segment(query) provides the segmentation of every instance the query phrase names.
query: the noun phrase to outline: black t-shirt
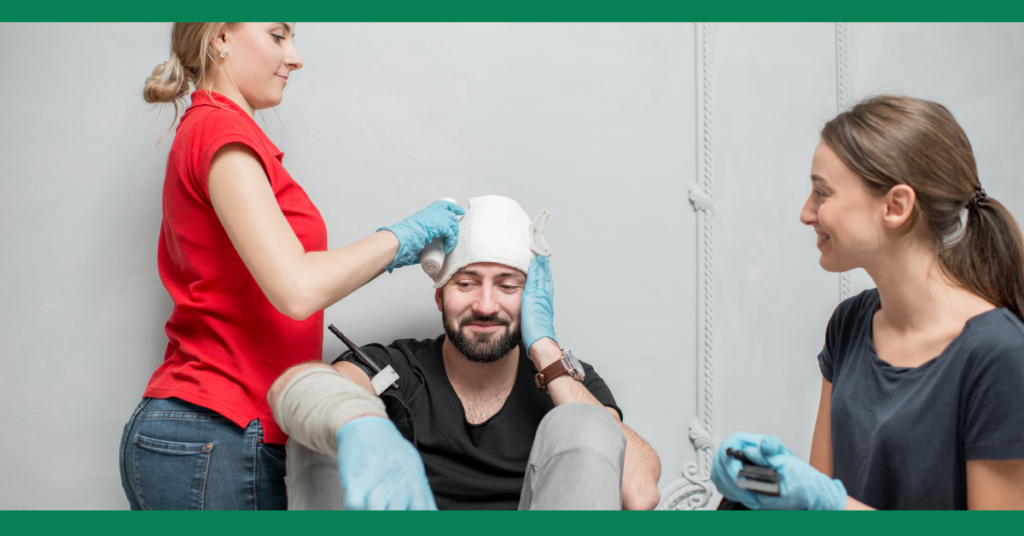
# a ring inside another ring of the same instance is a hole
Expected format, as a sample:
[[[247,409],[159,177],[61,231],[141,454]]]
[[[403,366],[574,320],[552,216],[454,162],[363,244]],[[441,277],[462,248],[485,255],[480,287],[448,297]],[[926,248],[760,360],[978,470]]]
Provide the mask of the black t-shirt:
[[[542,419],[554,406],[549,395],[537,390],[534,380],[537,370],[520,345],[519,371],[515,383],[502,408],[484,423],[473,425],[466,421],[463,407],[447,377],[441,351],[445,335],[433,340],[399,339],[387,347],[372,345],[361,347],[362,351],[382,366],[391,365],[399,375],[398,388],[390,388],[381,394],[389,416],[403,435],[415,445],[422,457],[427,477],[439,509],[518,509],[525,472],[536,431]],[[610,390],[589,364],[582,363],[585,373],[584,386],[603,404],[621,413]],[[371,376],[371,372],[356,360],[350,360]],[[346,353],[337,359],[347,359],[352,354]]]
[[[967,509],[966,460],[1024,458],[1024,326],[1008,309],[1000,308],[970,318],[963,330],[938,356],[916,368],[894,367],[878,357],[872,342],[872,317],[881,305],[877,289],[868,290],[839,304],[827,327],[826,343],[818,359],[823,377],[832,383],[831,414],[833,477],[839,479],[852,497],[872,507],[882,509]]]

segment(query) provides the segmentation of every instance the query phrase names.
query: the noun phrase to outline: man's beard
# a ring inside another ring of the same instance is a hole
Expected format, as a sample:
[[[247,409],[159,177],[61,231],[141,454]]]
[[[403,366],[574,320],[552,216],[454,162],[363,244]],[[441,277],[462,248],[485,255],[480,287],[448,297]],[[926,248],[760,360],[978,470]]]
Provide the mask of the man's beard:
[[[489,363],[497,361],[513,350],[520,343],[521,333],[517,322],[512,330],[513,322],[496,314],[485,316],[471,315],[458,321],[458,325],[449,317],[446,311],[442,310],[442,319],[446,335],[456,349],[470,361],[481,363]],[[465,330],[465,325],[470,322],[484,322],[501,324],[505,326],[504,333],[499,333],[468,335]]]

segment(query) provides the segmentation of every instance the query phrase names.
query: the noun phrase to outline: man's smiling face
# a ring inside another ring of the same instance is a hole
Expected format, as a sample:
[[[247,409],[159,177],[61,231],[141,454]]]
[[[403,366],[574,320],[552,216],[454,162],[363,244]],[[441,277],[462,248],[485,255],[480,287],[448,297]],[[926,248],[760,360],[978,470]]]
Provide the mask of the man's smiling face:
[[[506,355],[520,343],[520,313],[522,292],[527,278],[522,271],[497,263],[473,263],[459,270],[440,288],[436,290],[435,299],[441,312],[446,335],[455,347],[469,360],[483,363],[494,362]]]

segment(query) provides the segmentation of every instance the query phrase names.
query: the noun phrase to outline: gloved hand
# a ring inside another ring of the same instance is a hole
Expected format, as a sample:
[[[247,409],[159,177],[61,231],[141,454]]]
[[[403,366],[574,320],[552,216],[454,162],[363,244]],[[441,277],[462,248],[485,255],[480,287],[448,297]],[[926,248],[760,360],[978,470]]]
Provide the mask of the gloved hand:
[[[538,339],[548,337],[556,341],[553,324],[553,284],[548,257],[538,255],[531,263],[521,301],[521,332],[527,352]]]
[[[351,510],[436,510],[437,508],[426,478],[423,463],[415,447],[404,438],[390,420],[380,417],[361,417],[348,422],[337,433],[339,475],[345,491],[345,508]]]
[[[774,436],[739,432],[732,435],[720,444],[714,456],[711,478],[722,495],[751,509],[792,510],[845,510],[847,498],[846,489],[838,479],[832,479],[798,458]],[[736,483],[736,478],[742,466],[742,462],[725,454],[728,448],[741,451],[755,464],[772,468],[780,474],[780,496],[776,497],[756,493],[739,487]]]
[[[438,201],[398,223],[387,227],[381,227],[376,231],[387,230],[395,234],[399,241],[399,250],[394,259],[385,269],[390,273],[396,268],[420,263],[420,255],[424,247],[437,237],[444,237],[444,254],[448,254],[455,248],[458,238],[459,228],[457,216],[465,215],[465,210],[457,204],[446,201]]]

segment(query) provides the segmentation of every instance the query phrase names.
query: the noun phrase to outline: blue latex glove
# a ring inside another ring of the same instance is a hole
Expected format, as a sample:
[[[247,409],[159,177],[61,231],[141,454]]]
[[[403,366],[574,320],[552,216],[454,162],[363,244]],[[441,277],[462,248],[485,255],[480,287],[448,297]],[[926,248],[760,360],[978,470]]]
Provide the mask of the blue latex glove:
[[[380,417],[362,417],[346,423],[337,433],[339,475],[345,491],[345,508],[351,510],[436,510],[437,508],[426,478],[423,464],[417,449],[404,438],[390,420]]]
[[[455,247],[458,239],[459,227],[457,217],[465,214],[465,210],[457,204],[446,201],[438,201],[398,223],[387,227],[381,227],[376,231],[387,230],[395,234],[400,243],[398,252],[392,262],[385,269],[390,273],[396,268],[420,263],[420,255],[424,247],[437,237],[444,237],[444,252],[447,256]]]
[[[722,495],[751,509],[790,510],[845,510],[847,498],[846,489],[838,479],[832,479],[798,458],[774,436],[744,433],[735,433],[720,444],[714,456],[711,478]],[[755,464],[772,468],[780,474],[780,496],[776,497],[755,493],[739,487],[736,483],[736,478],[742,466],[742,462],[726,455],[727,448],[741,451]]]
[[[531,263],[521,301],[521,333],[528,353],[531,346],[540,338],[548,337],[557,342],[554,332],[553,321],[553,296],[554,290],[548,257],[538,255]]]

